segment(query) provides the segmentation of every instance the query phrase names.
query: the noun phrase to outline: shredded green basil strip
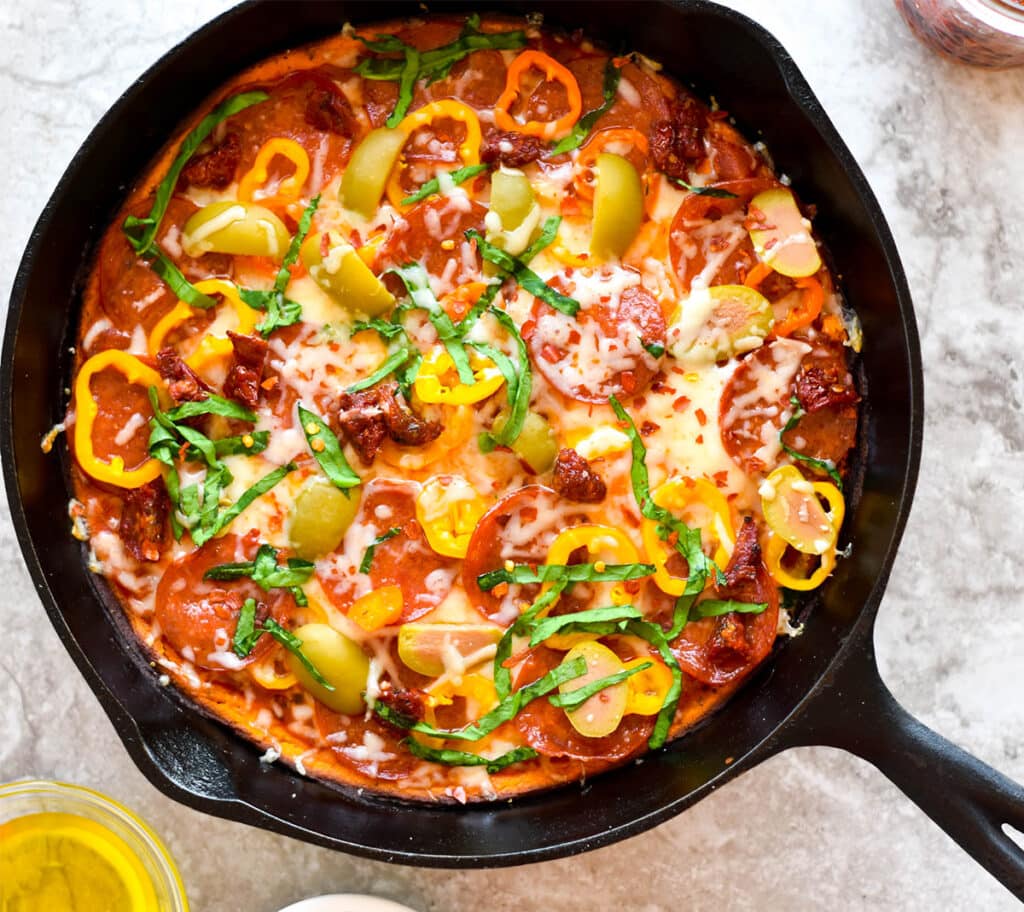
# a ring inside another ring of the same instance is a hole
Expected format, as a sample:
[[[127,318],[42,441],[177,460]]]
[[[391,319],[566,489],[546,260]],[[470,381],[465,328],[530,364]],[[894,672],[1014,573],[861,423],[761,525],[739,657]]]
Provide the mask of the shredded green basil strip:
[[[509,382],[509,375],[505,373],[507,385],[507,395],[510,408],[508,419],[497,434],[487,432],[481,436],[482,449],[486,452],[488,447],[500,446],[511,446],[521,433],[529,408],[532,391],[532,369],[527,346],[511,316],[503,310],[491,304],[487,311],[511,336],[516,345],[518,361],[518,368],[515,373],[515,384]],[[495,362],[504,373],[506,368],[496,360]]]
[[[580,306],[576,300],[562,294],[547,284],[520,259],[491,244],[475,229],[470,229],[465,232],[466,237],[476,242],[482,257],[510,275],[523,289],[562,313],[572,316],[579,312]]]
[[[193,307],[203,309],[209,309],[217,305],[216,299],[204,294],[188,281],[178,268],[157,244],[153,244],[145,253],[139,255],[145,259],[151,268],[170,288],[176,297]]]
[[[410,737],[403,740],[402,744],[415,756],[421,759],[448,766],[464,767],[469,766],[484,766],[487,773],[493,774],[513,764],[532,759],[539,755],[535,750],[526,746],[517,747],[495,758],[488,758],[477,754],[449,749],[436,749],[426,745],[414,738]]]
[[[122,227],[137,254],[147,254],[153,246],[156,234],[182,170],[203,142],[222,121],[246,108],[269,99],[269,95],[261,91],[253,91],[232,96],[223,102],[209,114],[186,136],[169,170],[158,186],[150,213],[146,218],[127,217]]]
[[[692,619],[716,617],[734,612],[738,613],[757,614],[763,613],[767,608],[767,603],[748,603],[731,600],[708,599],[692,605],[691,614]]]
[[[459,331],[435,297],[429,283],[429,278],[423,267],[417,263],[411,263],[404,266],[393,268],[387,271],[398,276],[405,286],[414,307],[424,310],[427,314],[456,369],[461,383],[472,386],[476,381],[464,345],[463,334]]]
[[[537,646],[545,640],[567,627],[585,624],[615,622],[633,619],[640,619],[644,616],[635,606],[628,604],[609,606],[545,618],[534,626],[529,644],[531,648]]]
[[[291,279],[290,267],[297,261],[301,246],[309,232],[312,223],[312,219],[319,205],[321,196],[318,194],[312,198],[300,217],[297,227],[296,233],[292,238],[289,246],[275,279],[274,289],[283,293]]]
[[[596,694],[608,688],[616,685],[639,673],[652,667],[653,663],[648,660],[632,668],[621,671],[597,680],[574,690],[550,696],[548,701],[554,706],[569,711],[577,709]]]
[[[269,443],[269,431],[255,431],[250,434],[221,438],[214,441],[216,457],[235,455],[251,455],[260,453],[266,449]],[[246,438],[251,438],[252,443],[246,444]]]
[[[298,466],[293,463],[289,463],[273,470],[255,483],[241,495],[237,501],[222,512],[214,514],[214,518],[208,523],[201,523],[200,528],[192,530],[192,537],[195,544],[199,547],[225,528],[257,498],[270,490]],[[215,511],[218,499],[212,497],[213,502],[212,507]],[[208,509],[204,491],[204,512]],[[211,474],[216,474],[211,471],[208,475],[208,481]]]
[[[493,677],[498,698],[501,700],[508,696],[511,691],[511,671],[503,664],[510,658],[513,638],[524,633],[529,629],[538,615],[556,601],[567,586],[567,582],[561,581],[556,583],[548,591],[539,596],[531,606],[523,612],[505,632],[499,641],[494,659]]]
[[[350,393],[358,392],[369,388],[384,380],[390,375],[401,369],[409,360],[412,356],[412,352],[409,347],[403,345],[394,351],[380,364],[378,368],[369,375],[347,387],[346,391]]]
[[[551,149],[551,155],[557,155],[570,151],[579,147],[590,132],[600,117],[607,113],[614,104],[621,75],[621,70],[616,66],[610,57],[605,66],[603,84],[603,104],[599,107],[588,112],[576,123],[571,132]]]
[[[207,398],[199,401],[191,401],[185,402],[173,408],[166,413],[168,419],[175,423],[190,418],[211,414],[252,423],[257,422],[257,415],[250,410],[230,400],[211,393]]]
[[[420,53],[419,76],[433,81],[447,75],[452,65],[475,50],[484,49],[504,50],[522,48],[526,43],[526,34],[521,30],[483,34],[478,31],[471,16],[465,26],[459,39],[447,45]],[[405,63],[401,60],[376,58],[361,61],[354,70],[365,78],[373,80],[396,81],[403,75]],[[403,52],[405,45],[393,35],[378,35],[378,41],[374,42],[359,38],[372,50],[384,53],[394,53]]]
[[[797,426],[799,422],[806,414],[797,396],[791,396],[790,402],[793,408],[793,414],[779,433],[779,441],[782,448],[790,457],[828,475],[834,483],[839,491],[843,491],[843,483],[834,463],[830,460],[825,460],[805,455],[792,448],[782,440],[783,435]]]
[[[278,564],[278,550],[267,544],[261,544],[253,561],[221,564],[210,568],[204,574],[204,579],[229,580],[247,577],[266,591],[275,588],[291,588],[299,586],[309,580],[315,569],[314,563],[296,558],[289,558],[284,566]]]
[[[626,424],[625,432],[630,439],[632,452],[631,481],[635,498],[644,517],[657,522],[659,539],[667,540],[673,531],[677,536],[675,548],[688,563],[688,577],[683,595],[695,598],[702,591],[709,574],[715,573],[717,578],[722,581],[721,572],[710,558],[705,555],[702,548],[701,532],[675,517],[671,512],[655,503],[651,494],[648,471],[646,465],[646,448],[631,417],[613,395],[609,401],[617,417]]]
[[[659,343],[645,343],[642,338],[640,340],[643,347],[653,358],[661,358],[666,352],[665,346]]]
[[[440,192],[440,179],[435,177],[422,184],[418,190],[400,201],[403,206],[411,205],[419,202],[432,194]],[[484,163],[466,166],[447,173],[454,185],[458,185],[488,170],[490,165]]]
[[[350,337],[357,333],[365,331],[375,331],[386,340],[389,341],[404,334],[405,330],[401,325],[383,320],[379,318],[373,318],[368,321],[357,321],[351,325]]]
[[[567,583],[587,582],[622,581],[645,577],[655,573],[655,565],[642,563],[620,564],[606,564],[603,570],[598,571],[592,562],[571,565],[545,564],[534,566],[527,564],[518,564],[510,571],[503,569],[488,572],[478,576],[477,583],[480,589],[488,591],[503,582],[513,584],[554,582],[563,581]]]
[[[318,684],[327,690],[332,692],[336,689],[322,674],[305,654],[301,648],[303,641],[277,623],[271,617],[263,623],[261,632],[268,633],[299,660]]]
[[[673,682],[666,695],[662,707],[657,716],[655,726],[648,743],[649,748],[653,750],[662,746],[668,737],[682,690],[682,671],[669,646],[669,642],[661,628],[655,624],[639,620],[631,620],[626,623],[626,631],[645,640],[655,647],[672,674]]]
[[[729,199],[738,198],[738,195],[726,190],[709,186],[698,186],[692,185],[678,178],[668,177],[669,181],[679,187],[697,195],[705,196],[714,198]]]
[[[372,568],[373,561],[377,547],[387,541],[401,533],[402,527],[392,527],[385,532],[375,537],[368,546],[360,563],[358,569],[360,573],[369,574]]]
[[[232,643],[234,652],[241,658],[247,657],[251,652],[262,631],[256,632],[255,626],[256,601],[252,598],[247,598],[242,605],[237,621]]]
[[[340,443],[335,435],[320,416],[298,404],[297,411],[305,438],[312,454],[329,479],[335,486],[343,491],[361,485],[361,478],[352,468],[345,457]],[[312,445],[317,439],[324,445],[319,451]]]
[[[449,740],[476,741],[491,733],[502,724],[514,718],[525,705],[557,688],[562,684],[586,673],[586,662],[581,656],[569,662],[564,662],[531,684],[503,698],[497,706],[476,722],[456,730],[439,729],[425,722],[415,722],[379,702],[375,704],[374,710],[382,719],[403,728],[433,737]]]

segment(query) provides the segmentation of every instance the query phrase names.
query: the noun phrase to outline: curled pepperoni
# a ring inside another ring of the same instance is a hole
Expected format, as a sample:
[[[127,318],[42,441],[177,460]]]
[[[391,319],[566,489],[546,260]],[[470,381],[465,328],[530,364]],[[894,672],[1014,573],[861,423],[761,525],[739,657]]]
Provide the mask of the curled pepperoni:
[[[155,619],[164,638],[178,653],[201,668],[218,669],[246,664],[270,645],[267,637],[262,637],[248,659],[239,660],[230,649],[241,607],[247,598],[255,598],[258,604],[268,606],[275,618],[282,619],[294,604],[286,590],[265,591],[246,578],[229,581],[206,580],[202,577],[211,568],[220,564],[254,559],[259,535],[254,531],[243,538],[231,534],[212,540],[170,566],[161,579],[156,592]]]
[[[527,705],[516,718],[516,727],[530,746],[545,756],[595,761],[618,761],[643,752],[651,735],[655,721],[653,716],[626,715],[614,733],[600,738],[591,738],[581,735],[571,724],[564,710],[553,706],[546,697],[540,697]],[[514,682],[516,691],[528,685],[556,667],[565,655],[543,646],[534,649],[519,671]]]
[[[763,562],[755,523],[748,516],[739,532],[733,554],[725,573],[727,582],[714,593],[716,598],[755,603],[767,603],[767,609],[759,614],[733,612],[719,617],[704,618],[687,624],[680,635],[671,645],[672,651],[684,671],[703,683],[715,686],[726,684],[746,674],[766,657],[776,638],[779,614],[778,590]]]
[[[689,193],[682,202],[669,230],[669,247],[672,266],[684,290],[688,291],[694,278],[704,272],[710,263],[714,264],[714,274],[707,277],[709,285],[740,284],[757,260],[742,218],[751,199],[760,192],[780,185],[774,178],[753,178],[712,183],[714,188],[732,193],[735,197],[721,198],[703,194]]]
[[[435,608],[447,596],[457,572],[458,561],[439,555],[430,548],[422,528],[415,516],[415,500],[420,488],[417,483],[375,478],[364,487],[359,512],[344,540],[346,545],[353,536],[368,540],[367,527],[374,538],[396,527],[401,530],[398,535],[376,546],[369,576],[373,589],[389,585],[398,585],[402,591],[404,606],[401,622],[414,620]],[[335,603],[343,607],[351,604],[357,596],[356,567],[339,579],[326,579],[322,582]],[[363,557],[360,553],[355,559],[357,563]]]
[[[322,742],[329,747],[333,756],[339,763],[372,779],[393,781],[404,779],[411,775],[421,762],[399,743],[405,737],[405,733],[388,725],[375,716],[343,716],[314,700],[314,722]]]
[[[235,180],[237,169],[241,156],[241,144],[237,135],[229,132],[220,142],[207,150],[193,156],[181,173],[179,185],[182,189],[189,187],[215,188],[221,190],[225,189]]]
[[[506,559],[516,563],[543,563],[550,545],[562,528],[587,520],[580,507],[569,511],[559,509],[561,502],[555,491],[541,485],[528,485],[507,495],[495,504],[479,521],[470,540],[462,571],[462,582],[469,600],[478,611],[492,618],[516,616],[519,610],[514,605],[521,600],[531,601],[539,591],[538,585],[514,585],[505,590],[482,591],[476,581],[480,575],[503,567]]]
[[[572,317],[557,311],[538,299],[534,307],[527,341],[533,362],[552,386],[565,396],[587,403],[604,404],[613,394],[619,397],[636,395],[646,389],[657,373],[662,358],[648,350],[660,346],[663,350],[666,339],[666,323],[658,302],[643,286],[637,285],[624,289],[615,302],[602,300]],[[588,333],[594,344],[580,344]]]
[[[404,265],[414,261],[420,262],[431,275],[440,276],[450,273],[449,278],[461,284],[479,278],[481,267],[480,255],[474,249],[466,261],[462,244],[469,244],[464,235],[471,228],[483,233],[486,208],[480,204],[460,196],[428,199],[416,206],[395,222],[378,252],[374,270],[378,274],[389,268]],[[454,248],[446,251],[441,245],[444,240],[454,241]]]
[[[267,140],[277,137],[292,139],[302,146],[312,163],[318,161],[320,168],[311,168],[311,174],[321,174],[320,187],[310,187],[310,193],[318,191],[331,180],[347,160],[353,146],[352,133],[358,122],[350,115],[348,101],[333,77],[334,71],[328,66],[297,71],[272,85],[259,87],[270,95],[267,101],[253,105],[233,116],[229,122],[231,131],[239,136],[241,152],[237,174],[243,175],[251,168],[259,151]],[[293,172],[293,165],[274,160],[271,164],[268,180],[280,179]]]
[[[99,252],[100,301],[105,314],[115,327],[130,334],[140,323],[148,333],[157,322],[177,302],[174,293],[133,249],[118,224],[110,229],[105,236]],[[181,231],[186,221],[198,209],[193,203],[181,197],[172,197],[157,234],[157,242],[191,283],[214,276],[231,277],[232,258],[224,254],[208,253],[198,258],[188,257],[180,249]],[[127,213],[139,217],[148,216],[153,201],[148,198],[128,208]]]
[[[719,424],[723,446],[732,459],[749,474],[768,471],[779,451],[778,434],[783,425],[783,416],[788,408],[793,382],[802,358],[811,348],[804,343],[790,339],[780,339],[757,349],[742,360],[725,386],[720,402]]]

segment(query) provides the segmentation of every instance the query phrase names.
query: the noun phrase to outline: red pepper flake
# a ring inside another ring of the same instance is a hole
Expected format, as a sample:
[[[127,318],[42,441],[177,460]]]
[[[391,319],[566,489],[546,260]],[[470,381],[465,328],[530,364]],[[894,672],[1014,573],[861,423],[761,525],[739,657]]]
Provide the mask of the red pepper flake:
[[[699,444],[703,444],[704,442],[704,438],[703,434],[701,434],[696,437],[696,443]]]
[[[633,406],[635,410],[642,410],[647,404],[645,396],[637,396],[633,401]]]
[[[606,304],[610,302],[610,295],[601,295],[598,302]]]
[[[509,585],[505,582],[501,582],[492,589],[493,594],[497,597],[500,598],[504,597],[509,591]]]
[[[671,366],[671,371],[679,375],[685,375],[686,372],[681,368],[677,366]]]
[[[576,330],[572,330],[569,336],[569,340],[570,344],[574,345],[578,345],[582,338],[580,333]]]
[[[674,548],[678,544],[679,535],[677,531],[672,531],[667,539],[667,544]]]
[[[659,425],[648,420],[643,422],[639,430],[641,436],[649,436],[661,428]]]
[[[278,376],[271,376],[266,379],[260,384],[263,389],[268,391],[272,389],[277,386],[278,382]]]
[[[536,322],[532,320],[525,321],[520,329],[520,333],[524,341],[528,341],[532,336],[536,329]]]
[[[682,412],[689,406],[691,399],[686,396],[681,396],[673,401],[673,409],[677,412]]]
[[[564,354],[556,347],[550,343],[546,343],[542,346],[541,353],[544,358],[551,363],[555,363],[561,360]]]
[[[676,389],[660,381],[655,381],[651,387],[652,392],[659,394],[674,395],[676,391]]]
[[[728,470],[723,470],[715,473],[711,476],[718,488],[725,488],[728,483]]]
[[[707,422],[707,416],[703,409],[697,408],[695,411],[695,415],[698,422],[701,427],[705,426]]]
[[[621,386],[626,393],[631,393],[635,391],[637,387],[637,383],[635,375],[633,371],[623,371],[620,375]]]
[[[623,585],[626,592],[632,595],[637,594],[640,590],[642,581],[639,579],[633,579],[631,580],[626,580]]]

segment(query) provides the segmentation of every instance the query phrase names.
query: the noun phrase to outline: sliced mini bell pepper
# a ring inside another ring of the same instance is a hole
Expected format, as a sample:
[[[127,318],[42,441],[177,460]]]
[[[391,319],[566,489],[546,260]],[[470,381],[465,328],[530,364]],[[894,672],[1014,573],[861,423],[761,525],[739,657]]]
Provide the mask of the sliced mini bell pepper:
[[[766,567],[773,578],[780,586],[797,591],[808,591],[819,587],[828,577],[835,567],[836,557],[834,549],[826,551],[820,555],[820,563],[817,569],[807,577],[797,576],[783,566],[782,561],[789,544],[778,535],[772,535],[767,542],[764,555]]]
[[[614,127],[602,130],[592,136],[580,150],[575,161],[573,182],[577,195],[584,199],[594,199],[596,184],[596,169],[598,158],[602,153],[611,152],[624,157],[628,149],[635,149],[646,158],[649,150],[649,142],[644,134],[633,128]]]
[[[480,123],[475,111],[463,103],[452,99],[442,99],[429,103],[406,116],[400,123],[397,129],[403,132],[407,140],[417,128],[430,125],[437,119],[450,119],[461,123],[465,126],[466,134],[457,152],[464,165],[479,164],[482,135]]]
[[[471,386],[460,382],[451,357],[442,346],[424,356],[414,383],[415,393],[421,401],[431,403],[443,403],[451,405],[464,405],[479,402],[494,394],[506,382],[501,372],[491,360],[474,352],[468,354],[475,381]]]
[[[310,160],[305,150],[297,141],[284,137],[275,137],[265,142],[257,153],[253,166],[239,181],[237,192],[238,199],[247,202],[257,202],[266,206],[286,205],[297,200],[310,172]],[[263,196],[256,200],[256,191],[264,187],[267,181],[270,164],[277,157],[282,157],[291,162],[296,168],[292,174],[280,181],[273,195]]]
[[[254,680],[265,689],[275,691],[286,690],[298,683],[297,678],[285,666],[283,671],[278,665],[279,649],[274,649],[266,656],[254,662],[248,669]]]
[[[673,673],[663,661],[653,656],[643,656],[623,662],[626,671],[648,663],[650,667],[638,672],[627,679],[628,693],[625,714],[634,714],[652,716],[658,714],[664,705],[666,696],[673,685]]]
[[[474,704],[470,717],[480,717],[496,705],[498,701],[496,688],[492,680],[479,673],[472,673],[453,678],[445,678],[438,683],[428,686],[426,691],[428,704],[432,707],[452,705],[455,696],[461,697]]]
[[[254,331],[258,313],[242,301],[235,285],[223,279],[208,279],[195,283],[196,289],[207,295],[219,294],[234,310],[237,317],[237,325],[233,331],[246,336]],[[203,336],[195,350],[185,360],[190,367],[200,373],[212,361],[231,354],[234,350],[230,339],[225,335],[208,334]],[[169,332],[196,314],[196,310],[183,301],[182,300],[155,325],[148,339],[147,348],[149,355],[154,357],[163,346]]]
[[[348,618],[364,630],[371,632],[395,624],[401,617],[404,607],[404,602],[401,588],[397,585],[387,585],[373,590],[357,599],[349,608],[347,614]]]
[[[762,484],[760,490],[763,514],[768,525],[774,534],[802,553],[821,555],[834,550],[845,512],[845,502],[839,489],[831,482],[807,480],[794,465],[783,465],[774,470]],[[827,512],[818,498],[824,499],[830,505]]]
[[[813,323],[821,312],[824,301],[824,290],[820,282],[815,277],[809,277],[796,280],[796,285],[802,292],[799,302],[774,329],[774,335],[778,337],[787,337],[797,330]]]
[[[678,514],[694,506],[702,506],[709,512],[711,521],[702,525],[702,539],[716,546],[713,559],[721,568],[727,564],[735,542],[735,536],[729,504],[719,489],[706,479],[685,477],[668,481],[652,492],[652,500],[659,506]],[[678,553],[670,542],[663,541],[658,534],[659,521],[645,518],[642,525],[642,534],[647,557],[656,567],[654,581],[668,595],[679,596],[684,593],[688,581],[686,576],[674,576],[667,568],[668,560]]]
[[[473,532],[478,522],[490,506],[490,501],[480,495],[472,485],[461,476],[436,476],[425,483],[416,499],[415,505],[416,517],[423,529],[431,548],[437,553],[449,557],[464,558]]]
[[[628,159],[611,153],[601,153],[597,160],[598,181],[594,201],[593,224],[590,251],[599,261],[621,257],[635,238],[643,219],[643,191],[639,175]]]
[[[639,553],[635,545],[623,531],[609,525],[585,523],[569,527],[557,535],[549,547],[545,560],[546,564],[565,565],[569,563],[571,555],[580,548],[585,548],[590,559],[599,559],[612,564],[634,564],[639,562]],[[612,586],[610,601],[614,604],[626,604],[632,599],[622,582]],[[551,588],[554,583],[545,583],[542,587],[542,593]],[[545,616],[555,603],[550,606],[538,616]]]
[[[524,133],[552,140],[568,133],[579,119],[582,111],[582,98],[579,86],[572,72],[545,53],[532,49],[521,52],[508,67],[505,88],[495,103],[493,111],[496,125],[503,131]],[[528,121],[521,123],[512,116],[510,109],[519,95],[521,77],[532,68],[537,68],[543,73],[546,80],[559,82],[565,89],[569,109],[566,114],[552,121]]]
[[[83,469],[96,480],[124,488],[138,488],[161,475],[161,463],[150,457],[134,469],[126,469],[122,457],[114,454],[108,463],[96,456],[92,436],[93,428],[99,409],[90,386],[92,378],[105,369],[112,368],[120,372],[129,384],[156,388],[164,405],[169,404],[162,379],[157,372],[127,352],[112,349],[100,352],[86,361],[79,370],[75,383],[75,419],[74,446],[76,458]]]

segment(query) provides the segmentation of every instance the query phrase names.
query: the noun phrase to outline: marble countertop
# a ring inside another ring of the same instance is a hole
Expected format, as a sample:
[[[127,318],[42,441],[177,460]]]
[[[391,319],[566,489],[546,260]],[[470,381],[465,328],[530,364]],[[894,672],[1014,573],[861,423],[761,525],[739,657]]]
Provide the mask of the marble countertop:
[[[1020,313],[1024,280],[1024,72],[993,74],[958,68],[929,55],[908,34],[889,0],[727,0],[761,22],[789,49],[865,171],[893,228],[915,298],[924,355],[927,415],[924,456],[914,509],[878,622],[877,648],[884,677],[899,700],[925,723],[1020,781],[1024,778],[1024,697],[1019,687],[1024,649],[1024,601],[1016,567],[1024,506],[1024,323]],[[640,837],[584,856],[498,872],[421,870],[356,859],[198,813],[165,799],[137,771],[56,637],[30,585],[4,505],[0,521],[0,571],[7,593],[0,608],[0,781],[31,776],[82,782],[119,798],[151,821],[177,857],[194,909],[269,912],[301,897],[322,892],[366,891],[398,899],[423,912],[485,908],[498,912],[569,908],[688,909],[912,910],[1016,908],[1012,898],[869,764],[833,749],[790,750],[747,773],[674,820]],[[15,269],[35,219],[70,158],[95,122],[131,81],[171,46],[228,5],[200,0],[21,0],[0,5],[0,224],[0,300],[6,304]]]

